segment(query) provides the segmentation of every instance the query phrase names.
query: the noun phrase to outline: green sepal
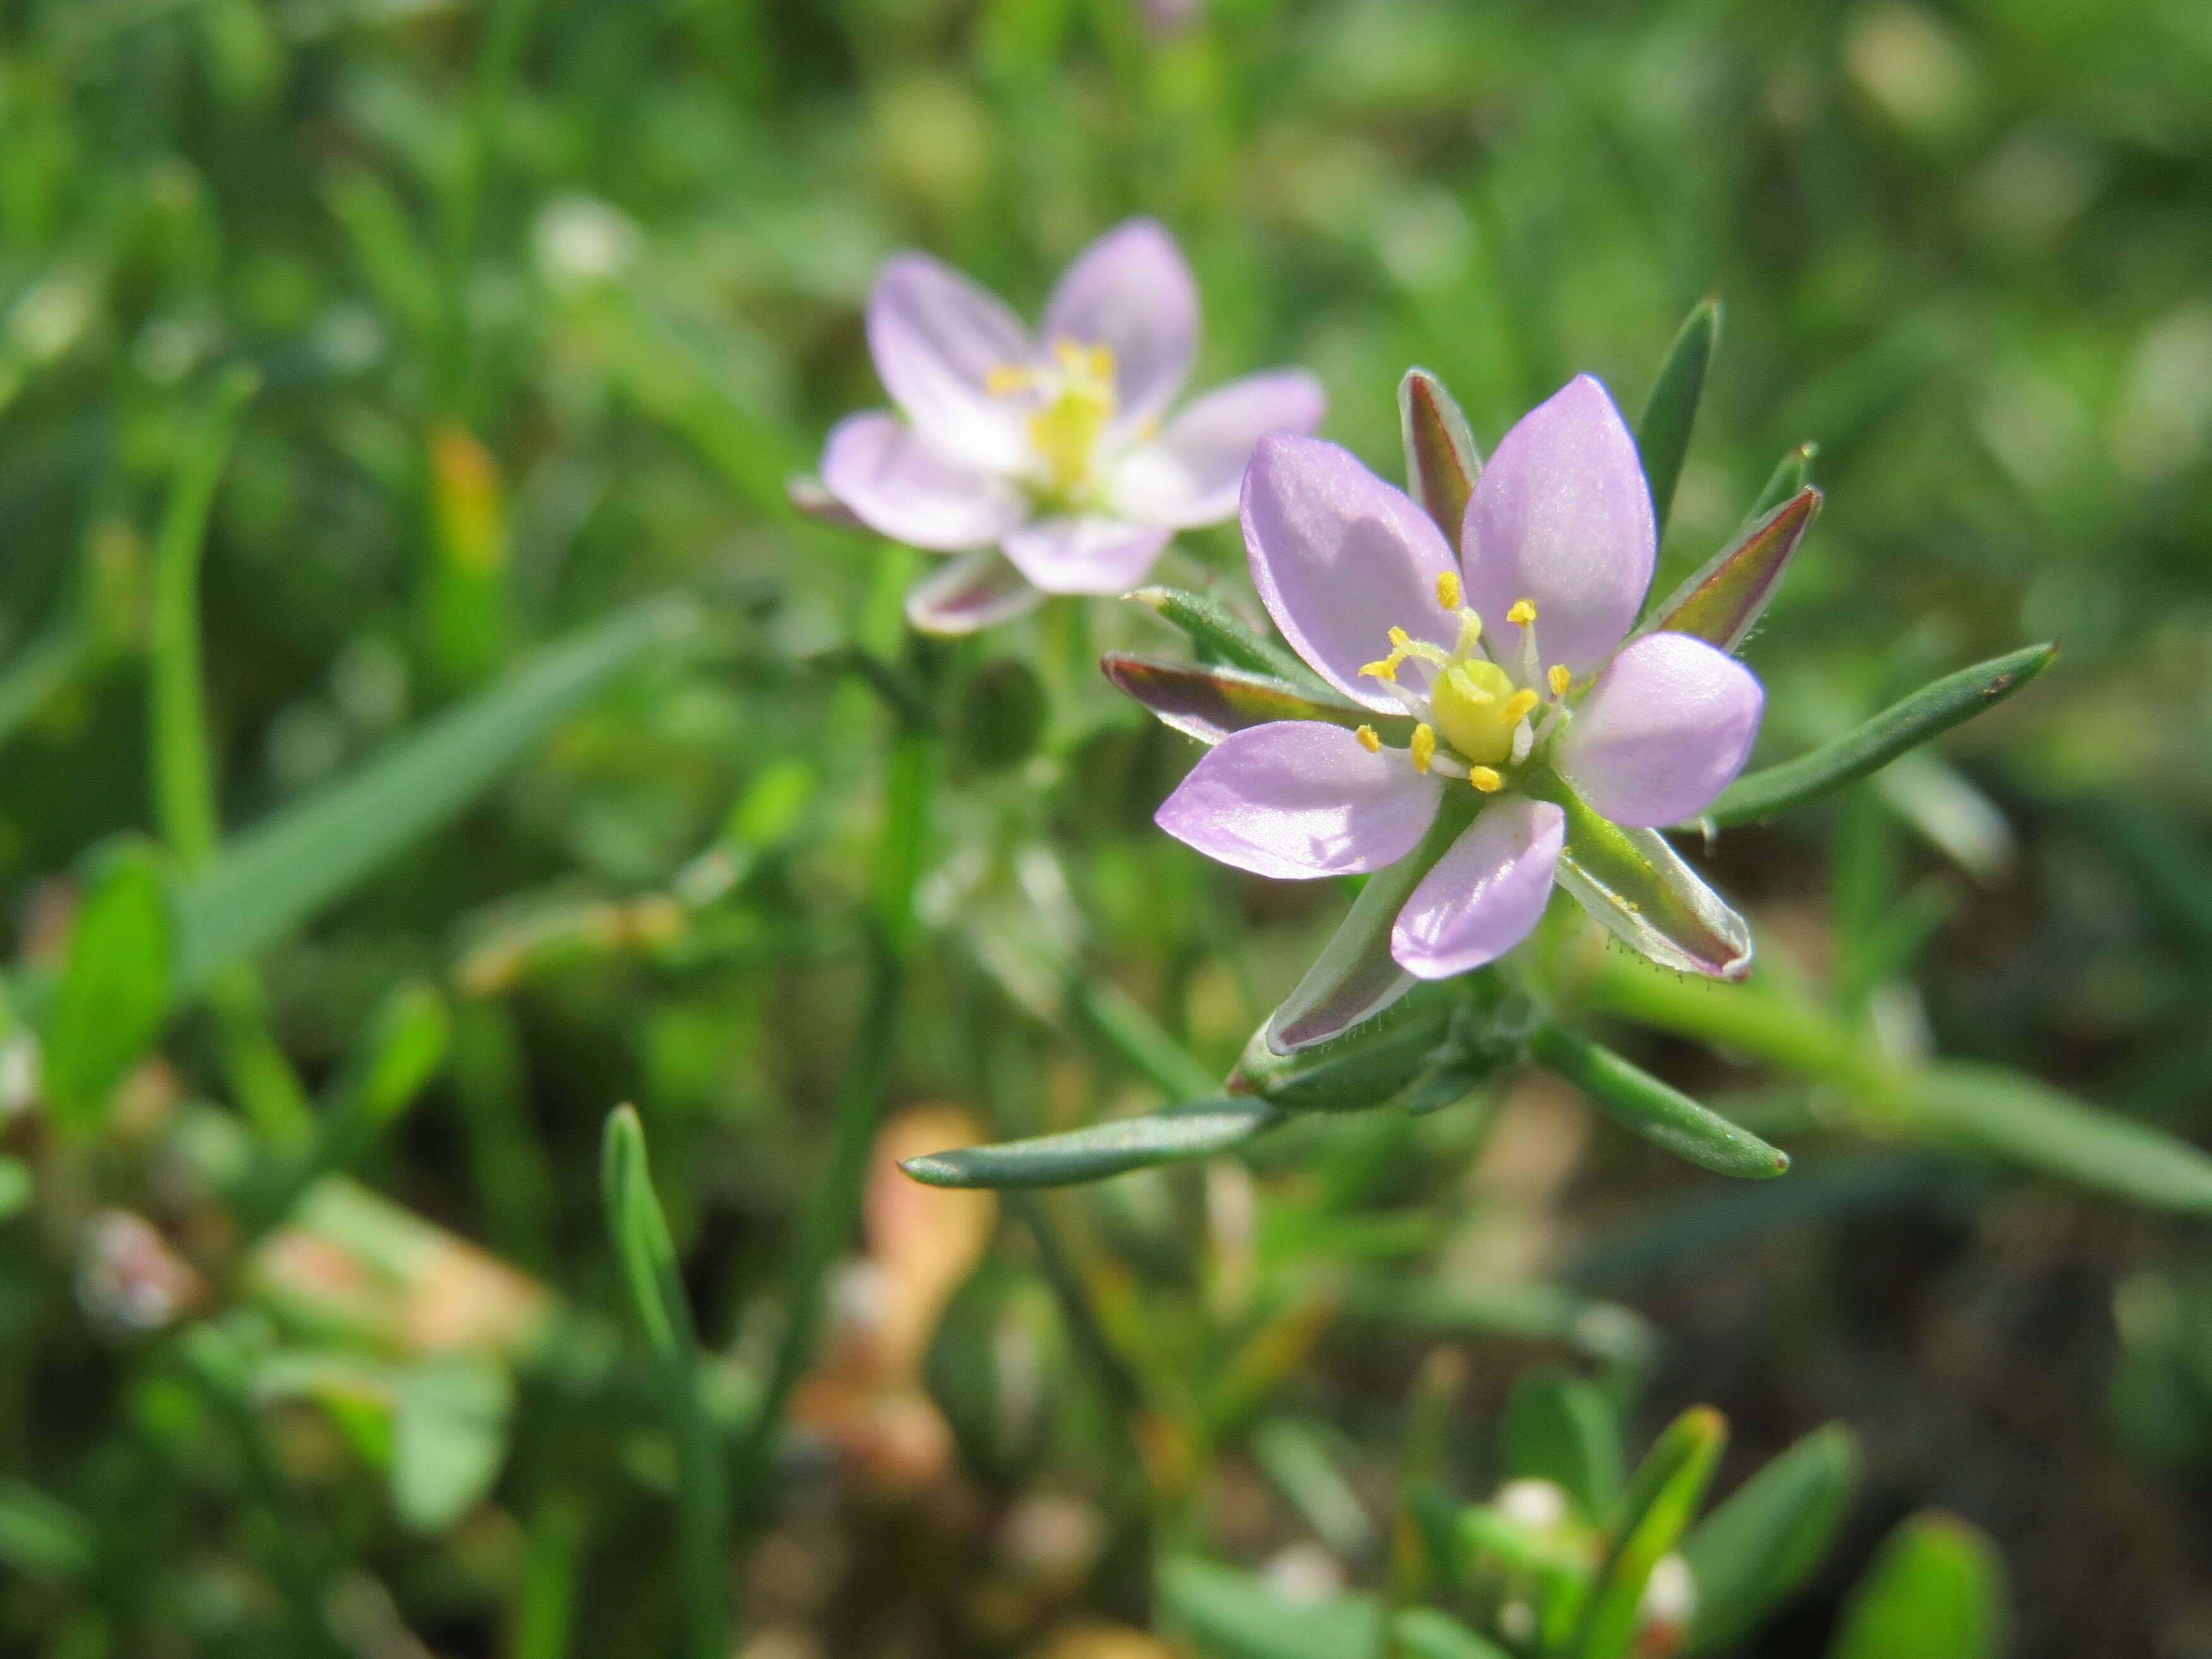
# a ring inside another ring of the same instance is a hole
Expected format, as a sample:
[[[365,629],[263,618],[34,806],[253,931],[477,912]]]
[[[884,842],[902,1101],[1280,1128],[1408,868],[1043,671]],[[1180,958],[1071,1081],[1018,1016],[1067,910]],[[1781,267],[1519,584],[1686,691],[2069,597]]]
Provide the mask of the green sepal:
[[[1063,1133],[908,1158],[902,1166],[908,1176],[927,1185],[947,1188],[1018,1188],[1071,1185],[1225,1151],[1275,1127],[1285,1115],[1267,1101],[1223,1096],[1169,1108],[1140,1116],[1107,1121]]]
[[[1718,298],[1709,295],[1691,310],[1672,343],[1636,423],[1636,439],[1654,505],[1656,535],[1662,538],[1699,405],[1722,317]]]
[[[1808,1435],[1762,1468],[1695,1528],[1681,1549],[1697,1587],[1697,1607],[1686,1653],[1715,1652],[1732,1648],[1811,1577],[1835,1540],[1858,1483],[1861,1459],[1856,1437],[1846,1426],[1833,1422]]]
[[[1255,632],[1216,597],[1157,585],[1137,590],[1127,596],[1154,611],[1183,632],[1208,659],[1250,672],[1288,681],[1296,687],[1310,688],[1321,684],[1296,653]]]
[[[1334,1038],[1285,1056],[1267,1043],[1265,1028],[1254,1035],[1228,1082],[1231,1093],[1255,1095],[1287,1111],[1361,1110],[1395,1105],[1413,1111],[1435,1110],[1462,1098],[1495,1071],[1517,1058],[1528,1020],[1527,1006],[1487,973],[1419,985],[1380,1013]]]
[[[1390,938],[1397,916],[1416,887],[1473,821],[1481,804],[1473,790],[1447,790],[1422,841],[1412,853],[1369,876],[1334,934],[1284,1002],[1271,1014],[1260,1038],[1273,1054],[1285,1056],[1343,1035],[1360,1022],[1375,1017],[1413,988],[1416,980],[1394,959]]]
[[[1425,369],[1415,368],[1407,369],[1399,385],[1398,398],[1408,495],[1427,512],[1454,550],[1460,544],[1465,513],[1481,466],[1480,455],[1466,418],[1439,379]]]
[[[1721,980],[1741,981],[1751,971],[1754,946],[1749,926],[1693,872],[1658,831],[1616,824],[1600,815],[1555,775],[1530,781],[1529,792],[1561,806],[1566,816],[1565,841],[1554,878],[1593,919],[1638,953],[1662,966]]]
[[[1383,742],[1401,749],[1409,744],[1414,722],[1410,716],[1380,714],[1332,696],[1319,696],[1274,676],[1219,665],[1176,661],[1117,652],[1102,657],[1101,667],[1107,678],[1173,729],[1212,745],[1233,732],[1279,720],[1315,720],[1355,730],[1362,725],[1372,726]]]
[[[634,1107],[624,1105],[610,1113],[604,1132],[601,1164],[602,1197],[608,1226],[632,1308],[654,1354],[673,1371],[690,1368],[696,1354],[696,1337],[670,1231],[653,1184],[643,1128]]]
[[[1650,1141],[1710,1171],[1738,1178],[1763,1179],[1786,1174],[1790,1160],[1784,1152],[1578,1033],[1549,1024],[1539,1027],[1529,1039],[1530,1055],[1581,1089],[1606,1114]]]
[[[1819,453],[1819,444],[1808,441],[1796,447],[1784,457],[1769,477],[1741,524],[1745,532],[1803,489],[1808,482],[1811,465]]]
[[[1741,777],[1713,803],[1705,817],[1719,827],[1758,821],[1809,803],[1863,776],[2012,696],[2046,668],[2058,653],[2054,642],[2021,649],[1960,671],[1931,683],[1844,735],[1796,759]]]
[[[1656,611],[1650,630],[1688,634],[1730,653],[1737,650],[1777,592],[1788,566],[1820,510],[1823,499],[1819,489],[1808,487],[1753,524],[1735,540],[1686,580]]]

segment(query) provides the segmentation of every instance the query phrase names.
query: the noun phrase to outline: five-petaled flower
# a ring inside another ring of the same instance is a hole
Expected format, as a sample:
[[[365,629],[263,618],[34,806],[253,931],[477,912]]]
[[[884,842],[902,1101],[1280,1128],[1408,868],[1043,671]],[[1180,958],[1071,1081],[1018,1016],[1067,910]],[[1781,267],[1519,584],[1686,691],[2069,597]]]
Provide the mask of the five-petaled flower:
[[[1603,386],[1583,375],[1516,424],[1478,478],[1463,520],[1458,559],[1426,513],[1337,446],[1304,437],[1268,437],[1257,446],[1243,488],[1242,518],[1255,585],[1285,638],[1335,690],[1375,713],[1413,720],[1406,747],[1386,746],[1375,726],[1286,720],[1232,732],[1201,759],[1157,815],[1163,829],[1216,860],[1272,878],[1304,878],[1375,871],[1408,855],[1423,841],[1448,788],[1477,791],[1480,810],[1413,890],[1392,927],[1391,954],[1411,975],[1440,979],[1488,963],[1522,940],[1542,915],[1565,839],[1561,785],[1618,824],[1652,830],[1696,817],[1735,775],[1747,757],[1764,706],[1759,683],[1733,657],[1691,635],[1655,630],[1628,640],[1655,569],[1656,521],[1633,440]]]
[[[1314,377],[1298,369],[1253,374],[1201,396],[1161,425],[1191,366],[1199,326],[1196,287],[1174,241],[1157,222],[1138,218],[1103,235],[1064,274],[1048,301],[1038,341],[999,300],[936,260],[912,252],[893,257],[877,280],[867,309],[867,336],[878,374],[901,410],[853,415],[831,432],[821,465],[826,489],[872,530],[921,549],[963,554],[917,585],[908,599],[908,619],[926,632],[966,632],[1019,613],[1044,593],[1119,593],[1139,582],[1174,532],[1229,518],[1254,444],[1265,433],[1310,433],[1322,415],[1325,398]]]

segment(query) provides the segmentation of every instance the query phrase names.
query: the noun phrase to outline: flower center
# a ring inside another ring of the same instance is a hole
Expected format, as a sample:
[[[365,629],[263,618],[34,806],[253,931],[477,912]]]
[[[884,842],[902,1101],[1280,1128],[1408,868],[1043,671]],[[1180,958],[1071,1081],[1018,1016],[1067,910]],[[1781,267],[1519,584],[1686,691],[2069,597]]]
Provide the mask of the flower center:
[[[1028,433],[1049,495],[1065,502],[1077,500],[1092,482],[1101,441],[1117,410],[1115,356],[1109,349],[1064,338],[1053,342],[1051,366],[1006,365],[991,371],[986,387],[994,395],[1030,394],[1038,401],[1028,418]]]
[[[1508,620],[1522,629],[1521,678],[1492,659],[1482,645],[1482,618],[1463,605],[1460,577],[1448,571],[1437,578],[1437,596],[1441,607],[1458,618],[1458,637],[1452,651],[1394,627],[1389,632],[1390,653],[1359,671],[1386,684],[1418,720],[1407,753],[1416,770],[1465,777],[1483,793],[1499,790],[1506,781],[1499,768],[1516,768],[1528,759],[1541,727],[1564,714],[1563,698],[1571,682],[1571,672],[1561,664],[1540,672],[1534,602],[1523,598],[1510,608]],[[1401,683],[1398,672],[1409,659],[1431,670],[1425,690]],[[1357,734],[1370,752],[1379,752],[1380,738],[1372,727],[1362,726]],[[1438,735],[1449,745],[1449,752],[1439,752]],[[1546,703],[1550,705],[1532,726],[1531,718]]]

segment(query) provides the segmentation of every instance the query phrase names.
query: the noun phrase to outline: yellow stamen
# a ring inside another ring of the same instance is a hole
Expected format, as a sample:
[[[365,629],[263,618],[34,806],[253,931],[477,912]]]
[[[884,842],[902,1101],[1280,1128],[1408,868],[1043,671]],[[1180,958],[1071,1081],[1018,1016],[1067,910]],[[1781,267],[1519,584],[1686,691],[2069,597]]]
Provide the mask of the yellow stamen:
[[[1571,671],[1563,664],[1555,664],[1547,672],[1547,682],[1553,695],[1556,698],[1564,696],[1571,684],[1572,678]]]
[[[1063,498],[1079,496],[1089,487],[1101,438],[1117,410],[1113,353],[1104,347],[1086,347],[1069,338],[1054,341],[1051,349],[1060,373],[1042,377],[1050,400],[1030,416],[1029,430],[1032,446],[1042,462],[1050,489]],[[986,385],[1005,379],[995,370]],[[1036,384],[1039,377],[1030,374],[1024,383]]]
[[[1027,388],[1032,383],[1032,372],[1027,368],[1018,365],[1002,365],[991,368],[987,375],[985,387],[988,394],[996,397],[1007,395]]]
[[[1389,632],[1393,649],[1388,657],[1363,665],[1359,672],[1363,675],[1395,682],[1398,667],[1409,657],[1441,666],[1450,662],[1449,655],[1431,641],[1413,640],[1402,628],[1393,627]]]
[[[1354,734],[1360,744],[1370,753],[1378,752],[1381,746],[1381,740],[1375,728],[1369,725],[1364,724],[1356,728]]]
[[[1478,791],[1485,793],[1494,793],[1502,787],[1504,780],[1498,771],[1487,766],[1476,765],[1469,768],[1469,782]]]
[[[1517,626],[1526,627],[1535,621],[1537,617],[1536,607],[1531,599],[1523,598],[1516,601],[1507,613],[1507,621]]]
[[[1456,611],[1462,603],[1462,581],[1458,573],[1448,570],[1438,574],[1436,582],[1436,592],[1439,605],[1447,611]]]
[[[1436,732],[1428,724],[1423,723],[1416,726],[1411,738],[1410,751],[1412,762],[1417,772],[1425,775],[1431,769],[1437,745]]]
[[[1395,682],[1397,677],[1397,667],[1401,659],[1394,653],[1391,657],[1370,662],[1362,665],[1358,672],[1362,677],[1372,677],[1387,681]]]
[[[1499,720],[1509,726],[1526,717],[1540,702],[1538,693],[1524,689],[1516,692],[1507,700],[1499,713]]]

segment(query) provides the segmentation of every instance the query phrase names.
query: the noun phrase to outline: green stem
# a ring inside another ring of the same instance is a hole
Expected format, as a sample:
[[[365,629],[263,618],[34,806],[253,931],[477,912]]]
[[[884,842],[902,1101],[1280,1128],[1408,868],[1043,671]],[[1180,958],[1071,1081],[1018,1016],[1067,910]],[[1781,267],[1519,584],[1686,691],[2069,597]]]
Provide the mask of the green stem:
[[[756,1516],[766,1504],[769,1467],[793,1393],[812,1357],[825,1312],[825,1283],[836,1259],[850,1243],[858,1223],[870,1154],[879,1124],[916,930],[913,896],[924,856],[929,799],[938,766],[933,735],[910,724],[897,730],[888,757],[884,823],[875,857],[868,988],[849,1066],[834,1103],[830,1164],[804,1214],[787,1270],[786,1327],[763,1393],[739,1455],[741,1500]]]

